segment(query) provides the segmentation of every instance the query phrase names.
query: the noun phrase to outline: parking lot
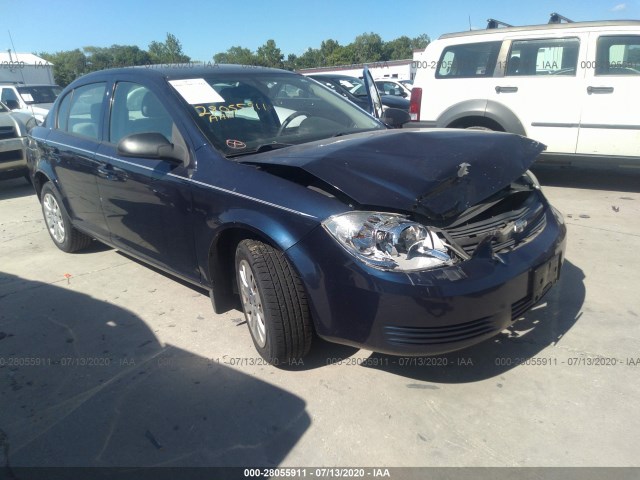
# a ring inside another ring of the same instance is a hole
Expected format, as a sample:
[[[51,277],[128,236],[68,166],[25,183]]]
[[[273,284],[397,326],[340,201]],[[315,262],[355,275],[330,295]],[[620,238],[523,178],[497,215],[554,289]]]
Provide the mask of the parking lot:
[[[51,242],[32,188],[22,179],[0,182],[0,457],[11,466],[116,466],[139,465],[180,466],[638,466],[640,371],[640,170],[540,167],[534,169],[552,203],[564,214],[568,229],[568,247],[561,280],[535,309],[494,339],[464,351],[438,357],[392,357],[315,340],[311,354],[298,364],[280,368],[264,365],[256,352],[240,311],[214,315],[207,293],[191,287],[99,243],[79,254],[63,254]]]

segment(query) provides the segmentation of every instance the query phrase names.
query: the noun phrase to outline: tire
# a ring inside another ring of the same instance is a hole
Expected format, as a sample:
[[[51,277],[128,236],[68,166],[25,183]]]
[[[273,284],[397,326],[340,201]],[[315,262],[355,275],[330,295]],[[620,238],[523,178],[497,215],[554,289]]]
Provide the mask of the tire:
[[[482,126],[471,126],[467,127],[464,128],[472,130],[491,131],[495,131],[490,128]]]
[[[51,238],[56,246],[61,250],[68,253],[74,252],[87,247],[92,242],[92,238],[74,228],[58,194],[49,181],[43,187],[41,193],[41,204],[46,226]]]
[[[309,352],[313,329],[306,295],[301,280],[289,263],[283,253],[259,241],[253,240],[243,240],[238,245],[236,252],[235,268],[242,307],[255,348],[268,363],[277,365],[299,360]]]

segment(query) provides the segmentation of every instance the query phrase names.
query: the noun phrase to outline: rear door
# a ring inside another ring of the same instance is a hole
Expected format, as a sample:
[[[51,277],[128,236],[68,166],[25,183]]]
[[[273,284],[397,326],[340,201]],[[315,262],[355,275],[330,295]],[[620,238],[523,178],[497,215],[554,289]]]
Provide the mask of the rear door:
[[[571,35],[550,37],[533,36],[512,38],[509,43],[508,54],[502,58],[498,68],[502,75],[494,79],[494,83],[489,92],[489,99],[505,107],[516,115],[528,136],[547,145],[547,152],[574,154],[576,149],[581,109],[581,89],[584,73],[580,68],[580,62],[585,54],[587,34],[573,33]]]
[[[106,82],[99,82],[80,86],[66,94],[58,108],[56,122],[45,142],[47,155],[59,181],[58,185],[63,195],[66,209],[76,225],[84,231],[102,238],[108,238],[108,232],[101,207],[96,180],[99,168],[95,153],[101,141],[101,134],[103,122],[103,110],[106,103]]]
[[[640,33],[619,31],[612,35],[599,32],[592,32],[589,41],[589,58],[586,62],[586,82],[580,92],[583,106],[578,143],[577,153],[591,155],[624,156],[640,157]]]

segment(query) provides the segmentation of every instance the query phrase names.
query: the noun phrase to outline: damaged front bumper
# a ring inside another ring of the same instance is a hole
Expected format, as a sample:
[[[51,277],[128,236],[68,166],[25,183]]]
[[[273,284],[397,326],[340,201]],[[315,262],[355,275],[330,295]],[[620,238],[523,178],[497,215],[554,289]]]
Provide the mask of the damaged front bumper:
[[[317,333],[327,340],[389,354],[406,355],[433,355],[461,349],[480,342],[497,334],[534,305],[558,279],[566,245],[566,230],[561,215],[545,202],[543,213],[544,224],[534,237],[517,248],[497,254],[490,250],[451,266],[416,272],[388,272],[369,267],[354,259],[330,238],[324,229],[318,228],[300,242],[287,251],[287,255],[298,270],[305,284]]]

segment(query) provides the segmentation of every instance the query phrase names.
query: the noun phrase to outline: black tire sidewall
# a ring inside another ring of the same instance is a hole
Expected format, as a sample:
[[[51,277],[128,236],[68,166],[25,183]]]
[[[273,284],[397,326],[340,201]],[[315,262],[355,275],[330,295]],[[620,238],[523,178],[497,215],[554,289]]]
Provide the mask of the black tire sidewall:
[[[275,365],[278,363],[273,350],[274,339],[273,338],[273,319],[269,310],[265,306],[265,295],[263,282],[257,272],[253,256],[244,242],[240,242],[236,251],[235,268],[239,293],[242,295],[241,290],[242,288],[239,273],[239,268],[241,260],[246,260],[248,263],[256,282],[257,287],[263,307],[264,320],[265,324],[265,335],[266,339],[264,347],[260,346],[254,336],[253,332],[248,328],[253,343],[257,351],[262,357]],[[242,309],[245,319],[248,325],[249,319],[242,303]]]

